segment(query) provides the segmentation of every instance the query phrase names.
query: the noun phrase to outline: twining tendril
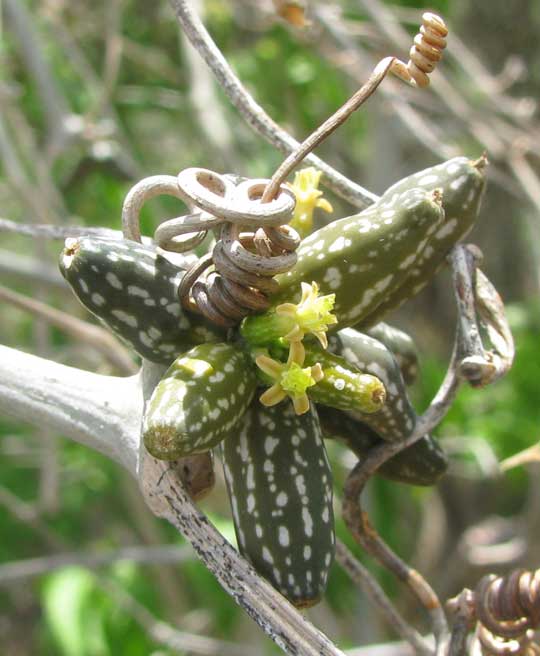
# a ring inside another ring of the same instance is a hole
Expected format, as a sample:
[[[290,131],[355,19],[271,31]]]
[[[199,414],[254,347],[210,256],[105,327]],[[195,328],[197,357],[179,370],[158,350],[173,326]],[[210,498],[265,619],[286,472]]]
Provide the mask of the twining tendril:
[[[540,653],[539,645],[534,643],[534,632],[540,625],[540,571],[515,570],[510,575],[503,577],[488,575],[481,579],[474,593],[476,615],[479,623],[478,634],[484,655],[491,656],[505,654],[525,655],[529,656]]]
[[[422,15],[422,25],[420,29],[420,33],[415,36],[414,43],[409,54],[410,59],[406,65],[398,59],[393,63],[392,72],[406,82],[422,87],[428,86],[430,82],[428,77],[442,57],[443,51],[446,47],[446,38],[448,30],[443,20],[436,14],[427,12]]]
[[[388,73],[392,72],[401,79],[414,86],[424,87],[429,84],[429,75],[442,57],[442,52],[446,46],[446,37],[449,31],[441,17],[431,13],[425,13],[422,18],[423,23],[411,49],[408,64],[395,57],[386,57],[377,64],[365,84],[331,116],[301,143],[282,163],[275,172],[261,199],[264,203],[274,197],[281,184],[286,178],[303,160],[311,152],[341,125],[366,101],[371,97]]]
[[[292,216],[295,205],[294,193],[285,187],[281,188],[276,198],[263,205],[260,200],[268,180],[246,180],[236,185],[228,178],[206,169],[190,168],[183,171],[175,178],[168,176],[156,176],[141,181],[127,194],[123,212],[124,237],[140,242],[139,213],[145,201],[163,192],[180,198],[192,209],[190,214],[166,221],[157,228],[153,239],[165,251],[184,252],[201,244],[210,229],[215,233],[216,243],[211,253],[199,259],[185,274],[179,288],[179,296],[184,307],[200,312],[213,322],[224,327],[231,327],[252,312],[263,311],[269,307],[268,295],[277,292],[278,284],[272,277],[290,270],[296,263],[295,251],[300,241],[298,234],[286,224]]]
[[[484,656],[535,656],[540,654],[540,645],[535,638],[535,632],[540,626],[540,569],[533,571],[518,569],[503,578],[492,574],[483,577],[473,591],[466,589],[457,597],[448,601],[447,608],[460,616],[467,631],[477,622],[476,633]]]
[[[249,314],[269,308],[269,296],[277,291],[278,285],[273,276],[290,270],[296,263],[295,251],[301,241],[295,230],[286,224],[291,220],[295,202],[294,193],[282,186],[283,181],[305,157],[335,130],[372,95],[390,71],[415,86],[426,86],[429,82],[428,74],[434,69],[446,44],[447,27],[437,15],[426,13],[407,65],[394,57],[387,57],[379,62],[365,84],[341,107],[290,154],[275,172],[271,180],[249,180],[236,186],[221,176],[205,169],[191,168],[181,172],[175,182],[168,176],[158,176],[141,181],[127,195],[123,210],[123,228],[125,238],[140,241],[138,214],[145,200],[162,192],[182,198],[196,212],[164,223],[156,232],[155,239],[162,248],[179,252],[193,249],[203,241],[209,228],[215,232],[217,242],[212,253],[200,259],[183,278],[178,291],[183,307],[200,312],[213,322],[224,327],[232,327]]]

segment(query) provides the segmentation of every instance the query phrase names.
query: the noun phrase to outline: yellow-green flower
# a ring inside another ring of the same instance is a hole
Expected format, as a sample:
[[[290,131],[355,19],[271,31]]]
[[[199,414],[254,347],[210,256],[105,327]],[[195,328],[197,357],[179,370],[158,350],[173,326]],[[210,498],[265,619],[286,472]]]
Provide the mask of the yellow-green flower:
[[[300,342],[306,334],[315,335],[324,349],[328,344],[326,333],[329,326],[337,323],[337,319],[332,313],[335,301],[335,294],[319,296],[319,287],[315,282],[308,284],[302,281],[301,286],[302,295],[299,304],[287,303],[279,305],[273,310],[264,314],[249,316],[242,322],[241,331],[242,335],[251,346],[268,346],[278,342]]]
[[[289,342],[301,341],[306,334],[313,334],[319,341],[323,348],[327,348],[328,342],[326,333],[330,325],[337,323],[337,318],[332,313],[335,302],[335,294],[319,296],[319,286],[314,282],[310,285],[302,281],[301,286],[303,292],[299,304],[285,303],[276,307],[276,314],[283,317],[288,317],[294,324],[290,331],[282,337]]]
[[[287,397],[291,398],[296,415],[300,415],[308,411],[310,404],[306,390],[321,380],[324,375],[319,363],[304,368],[305,351],[301,342],[292,342],[290,347],[288,359],[286,363],[275,360],[264,354],[258,355],[255,361],[262,372],[273,381],[273,385],[260,396],[260,402],[266,406],[272,406],[277,404]]]
[[[303,237],[307,236],[311,231],[313,226],[313,215],[315,207],[330,213],[334,210],[328,200],[322,198],[323,192],[318,187],[321,175],[321,172],[312,167],[298,171],[295,175],[294,182],[288,185],[294,193],[296,198],[296,204],[293,217],[289,224]]]

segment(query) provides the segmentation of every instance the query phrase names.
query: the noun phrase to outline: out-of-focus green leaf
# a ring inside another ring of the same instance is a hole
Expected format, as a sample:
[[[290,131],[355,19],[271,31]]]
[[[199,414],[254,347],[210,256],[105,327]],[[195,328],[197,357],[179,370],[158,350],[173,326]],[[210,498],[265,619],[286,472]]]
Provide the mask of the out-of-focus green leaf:
[[[70,567],[50,575],[43,589],[42,599],[45,613],[45,618],[57,644],[59,653],[65,656],[107,656],[110,652],[107,645],[104,627],[105,616],[103,606],[99,599],[93,576],[83,569]]]

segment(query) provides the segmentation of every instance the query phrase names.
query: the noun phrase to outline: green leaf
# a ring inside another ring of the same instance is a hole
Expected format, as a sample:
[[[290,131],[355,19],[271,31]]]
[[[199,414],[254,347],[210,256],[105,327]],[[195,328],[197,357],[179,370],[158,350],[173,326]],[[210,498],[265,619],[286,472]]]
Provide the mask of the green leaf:
[[[101,600],[92,574],[84,569],[74,567],[65,569],[51,575],[46,582],[43,591],[43,602],[45,619],[57,645],[58,653],[64,656],[106,656],[110,653],[106,641],[104,624],[106,616],[102,597]]]

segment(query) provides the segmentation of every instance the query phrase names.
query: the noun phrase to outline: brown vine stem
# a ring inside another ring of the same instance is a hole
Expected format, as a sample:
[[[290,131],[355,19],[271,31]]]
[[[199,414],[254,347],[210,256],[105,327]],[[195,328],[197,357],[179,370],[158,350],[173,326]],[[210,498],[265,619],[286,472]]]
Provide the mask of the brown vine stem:
[[[420,603],[430,614],[436,642],[436,654],[444,654],[448,644],[449,632],[447,621],[439,599],[433,590],[418,571],[414,570],[395,554],[374,529],[360,503],[360,496],[368,480],[381,464],[397,452],[429,433],[442,419],[452,404],[459,386],[460,378],[459,374],[462,354],[470,353],[472,348],[478,345],[472,336],[478,329],[476,318],[469,305],[473,298],[474,258],[471,262],[472,250],[464,246],[455,246],[449,257],[453,271],[453,278],[457,301],[458,317],[455,342],[451,359],[444,380],[426,412],[419,418],[411,436],[401,443],[386,443],[373,450],[368,457],[356,465],[347,479],[344,490],[343,517],[355,540],[400,580],[406,584]]]
[[[422,17],[423,24],[420,33],[415,40],[413,47],[410,52],[411,60],[406,64],[395,57],[387,57],[378,62],[369,78],[354,95],[318,128],[294,151],[290,154],[275,172],[262,197],[260,202],[268,202],[274,198],[281,184],[286,178],[306,157],[310,153],[342,124],[373,94],[386,76],[391,71],[398,77],[413,86],[424,87],[429,86],[429,76],[442,55],[448,30],[441,18],[433,14],[425,13]],[[422,48],[427,45],[431,52],[429,61],[422,53]],[[424,43],[426,36],[430,34],[430,39]]]
[[[233,105],[240,113],[252,129],[281,151],[288,154],[296,150],[300,144],[270,118],[263,109],[251,96],[234,73],[217,46],[187,0],[169,0],[180,24],[187,37],[208,65],[217,81]],[[378,200],[378,196],[350,180],[316,156],[310,154],[306,159],[311,164],[322,171],[326,185],[338,195],[355,206],[363,208]]]
[[[343,517],[350,531],[359,544],[400,580],[404,582],[431,616],[436,643],[436,654],[441,656],[446,653],[450,636],[447,621],[439,599],[429,585],[417,571],[411,568],[395,554],[374,529],[360,503],[360,496],[368,480],[383,462],[402,449],[410,445],[435,428],[449,409],[456,395],[462,377],[469,379],[470,371],[462,366],[464,360],[476,357],[479,365],[487,362],[484,349],[480,340],[475,309],[479,308],[488,319],[489,325],[501,342],[500,350],[511,349],[513,344],[500,299],[489,306],[489,312],[485,315],[486,300],[478,297],[475,275],[479,256],[472,246],[458,245],[453,249],[448,258],[451,263],[458,315],[454,348],[445,378],[427,410],[419,419],[411,435],[402,442],[386,443],[376,448],[350,472],[344,488]],[[490,302],[498,296],[492,289],[489,293]],[[491,382],[495,377],[490,377],[482,383]]]
[[[458,323],[460,350],[459,355],[459,374],[474,387],[481,387],[493,382],[507,373],[513,362],[515,351],[513,339],[505,314],[502,300],[493,285],[478,267],[483,255],[476,246],[468,244],[455,249],[449,255],[452,266],[455,296],[458,310]],[[478,318],[482,320],[494,348],[490,351],[486,350],[481,340]]]
[[[457,597],[448,601],[446,605],[447,609],[454,617],[451,636],[448,649],[448,656],[465,656],[467,647],[467,638],[469,633],[474,626],[475,622],[474,607],[474,597],[472,591],[468,589],[464,589]]]
[[[426,412],[419,419],[411,436],[403,442],[386,443],[374,449],[367,458],[357,464],[348,477],[344,487],[343,512],[344,521],[357,542],[400,580],[406,584],[420,603],[430,614],[437,646],[437,654],[442,654],[448,637],[448,627],[441,604],[436,594],[419,572],[410,567],[392,551],[372,526],[360,502],[360,496],[368,480],[381,464],[397,452],[421,438],[436,426],[449,409],[455,397],[459,384],[457,372],[456,346],[447,373],[439,390]]]
[[[471,385],[476,386],[482,385],[493,373],[494,365],[486,360],[485,353],[476,316],[476,301],[474,292],[475,286],[476,266],[481,261],[482,255],[478,248],[472,247],[455,248],[448,257],[452,264],[453,283],[458,313],[459,351],[460,364],[459,369],[462,376],[468,380]]]
[[[281,184],[286,178],[308,155],[312,151],[349,118],[349,116],[361,106],[376,90],[391,69],[396,59],[388,56],[379,62],[366,82],[355,94],[318,128],[296,149],[287,157],[274,173],[261,198],[261,202],[267,202],[273,199],[277,193]]]

